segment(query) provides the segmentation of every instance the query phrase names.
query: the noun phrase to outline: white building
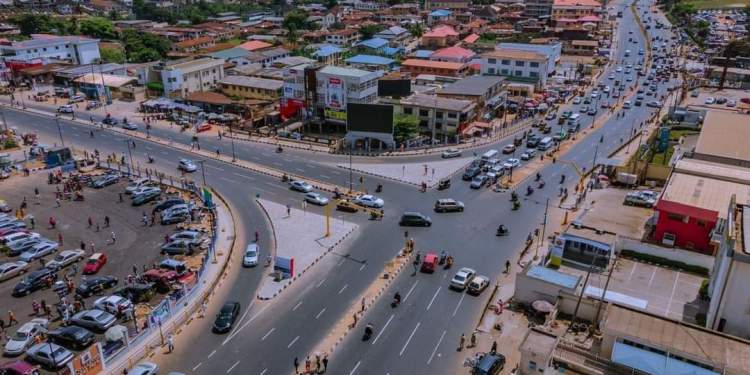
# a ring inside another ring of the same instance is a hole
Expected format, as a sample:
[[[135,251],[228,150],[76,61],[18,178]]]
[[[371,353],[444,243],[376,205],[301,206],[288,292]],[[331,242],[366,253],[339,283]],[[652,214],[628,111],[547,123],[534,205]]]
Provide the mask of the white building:
[[[496,50],[502,50],[506,49],[528,51],[538,53],[545,56],[547,65],[547,74],[554,74],[556,67],[560,60],[562,52],[562,43],[556,42],[558,43],[541,44],[519,43],[500,43],[496,45]]]
[[[0,44],[0,52],[6,61],[28,61],[40,59],[45,63],[51,59],[58,60],[66,60],[76,65],[96,63],[100,58],[100,54],[98,44],[99,40],[76,36],[60,36],[36,34],[31,34],[32,39],[9,44]]]
[[[506,77],[512,81],[517,81],[535,84],[540,87],[544,87],[549,74],[547,60],[545,56],[536,52],[517,50],[504,49],[502,50],[495,50],[482,54],[481,65],[481,73],[484,75],[500,75]]]
[[[363,70],[331,66],[327,66],[316,72],[317,90],[317,108],[323,108],[325,120],[340,122],[346,122],[347,103],[373,103],[377,100],[378,78],[382,76],[383,72],[379,71],[372,72]]]
[[[218,81],[224,78],[224,59],[201,58],[196,60],[182,61],[160,67],[160,71],[165,96],[172,97],[185,97],[190,92],[208,91],[214,89],[217,85]]]

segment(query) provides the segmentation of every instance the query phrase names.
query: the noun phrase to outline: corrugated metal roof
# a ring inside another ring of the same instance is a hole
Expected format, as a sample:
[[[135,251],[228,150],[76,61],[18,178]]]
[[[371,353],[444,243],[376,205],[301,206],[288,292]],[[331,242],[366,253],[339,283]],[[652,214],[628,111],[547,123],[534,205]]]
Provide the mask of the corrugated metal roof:
[[[360,54],[345,60],[347,63],[354,64],[384,65],[389,65],[394,64],[395,60],[387,58],[380,56]]]
[[[579,276],[568,274],[538,265],[532,265],[527,272],[527,276],[534,278],[570,289],[576,289],[580,278]]]

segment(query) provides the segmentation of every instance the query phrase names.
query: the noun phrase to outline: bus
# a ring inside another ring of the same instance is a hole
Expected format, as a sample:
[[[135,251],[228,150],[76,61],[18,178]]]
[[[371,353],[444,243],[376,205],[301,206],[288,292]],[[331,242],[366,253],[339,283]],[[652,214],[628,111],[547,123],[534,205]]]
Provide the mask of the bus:
[[[541,140],[537,146],[537,150],[544,151],[550,149],[554,144],[552,137],[546,137]]]
[[[579,124],[581,116],[579,113],[574,113],[576,114],[572,114],[568,119],[568,125],[570,126],[574,126]]]

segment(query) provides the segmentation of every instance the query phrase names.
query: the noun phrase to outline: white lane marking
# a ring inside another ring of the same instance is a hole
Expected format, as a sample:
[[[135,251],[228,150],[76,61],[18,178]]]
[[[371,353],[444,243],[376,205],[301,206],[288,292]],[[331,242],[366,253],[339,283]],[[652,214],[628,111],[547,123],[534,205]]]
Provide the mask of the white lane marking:
[[[383,333],[388,326],[392,320],[394,318],[395,314],[392,314],[386,323],[378,334],[373,341],[372,344],[373,345],[377,342],[379,338]]]
[[[452,315],[454,317],[455,317],[458,310],[461,305],[462,301],[463,301],[466,294],[467,293],[462,293],[462,295],[459,301],[456,306]]]
[[[153,148],[149,146],[145,146],[145,147],[148,151],[152,151],[153,149]]]
[[[343,293],[344,291],[348,286],[348,284],[345,284],[340,290],[338,293],[339,294]]]
[[[196,371],[202,364],[202,362],[199,362],[197,365],[192,368],[192,371]]]
[[[245,178],[250,180],[253,181],[255,180],[255,178],[250,176],[245,175],[235,172],[233,172],[233,174],[239,177]]]
[[[430,364],[440,345],[443,340],[446,333],[446,331],[444,330],[441,335],[441,336],[436,345],[429,358],[427,362],[428,366]]]
[[[366,266],[366,264],[362,264],[362,265],[359,269],[359,271],[362,271]]]
[[[400,358],[402,356],[407,347],[414,335],[416,331],[419,327],[421,323],[422,322],[418,322],[407,340],[401,350],[399,354]]]
[[[267,153],[262,153],[263,156],[267,157],[271,157],[271,154]]]
[[[325,278],[323,279],[319,282],[318,283],[316,286],[316,288],[320,287],[327,279],[328,278]]]
[[[223,177],[219,177],[219,179],[224,180],[231,183],[239,183],[239,181],[234,180],[221,176]]]
[[[213,350],[207,357],[209,360],[216,352],[216,350]]]
[[[264,375],[268,370],[266,367],[260,374],[260,375]]]
[[[300,336],[296,336],[288,345],[287,347],[288,349],[292,347],[291,346],[300,338]]]
[[[264,341],[274,330],[275,332],[275,328],[270,329],[264,336],[263,336],[261,340]]]
[[[323,308],[315,317],[316,320],[320,318],[319,317],[326,311],[326,308]]]
[[[243,329],[258,317],[263,311],[271,305],[266,305],[239,328],[222,342],[222,345],[224,345],[228,342],[234,337]]]
[[[209,164],[206,164],[205,167],[212,169],[218,170],[224,172],[222,171],[226,171],[222,168],[213,166]]]
[[[255,303],[255,300],[250,303],[250,304],[246,309],[239,320],[239,322],[241,322],[245,319],[247,315],[252,309]],[[238,328],[239,330],[239,324],[238,324],[230,334],[230,335],[234,333]]]
[[[239,360],[235,362],[226,372],[227,374],[231,372],[240,362]]]
[[[300,301],[293,307],[292,311],[295,311],[302,303],[302,301]]]
[[[419,282],[419,280],[417,280],[410,289],[406,295],[403,301],[404,303],[408,299],[410,295],[413,291]]]
[[[302,173],[305,173],[305,170],[300,168],[296,168],[294,169]]]
[[[430,302],[426,308],[426,311],[430,311],[429,310],[432,305],[438,294],[441,289],[441,287],[438,287],[438,288],[434,294]]]
[[[338,262],[337,266],[340,266],[344,263],[345,259],[341,259],[339,263]]]
[[[318,176],[324,179],[331,179],[331,177],[326,175],[322,175],[322,174]]]
[[[265,182],[266,185],[279,189],[287,190],[283,187],[277,185],[279,184],[269,182]]]
[[[281,167],[284,165],[281,163],[277,162],[273,162],[271,163],[277,166]]]
[[[313,168],[316,167],[310,164],[307,164],[306,162],[305,166],[309,168]]]
[[[353,375],[356,371],[360,365],[361,363],[361,361],[358,361],[354,367],[350,372],[349,375]]]

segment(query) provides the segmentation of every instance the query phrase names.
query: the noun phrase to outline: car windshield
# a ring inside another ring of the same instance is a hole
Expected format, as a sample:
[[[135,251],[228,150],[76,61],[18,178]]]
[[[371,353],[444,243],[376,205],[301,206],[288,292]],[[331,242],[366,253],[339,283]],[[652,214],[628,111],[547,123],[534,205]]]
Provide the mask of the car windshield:
[[[12,339],[16,341],[23,341],[29,338],[29,334],[26,332],[17,331],[14,335]]]
[[[454,280],[459,281],[463,281],[465,280],[465,276],[463,275],[456,275],[454,278]]]
[[[99,261],[95,259],[89,259],[87,262],[87,264],[95,264]]]
[[[61,254],[59,254],[53,259],[56,261],[63,261],[65,258],[65,256]]]
[[[249,257],[255,257],[257,253],[255,252],[257,251],[251,250],[249,251],[247,251],[246,256]]]

